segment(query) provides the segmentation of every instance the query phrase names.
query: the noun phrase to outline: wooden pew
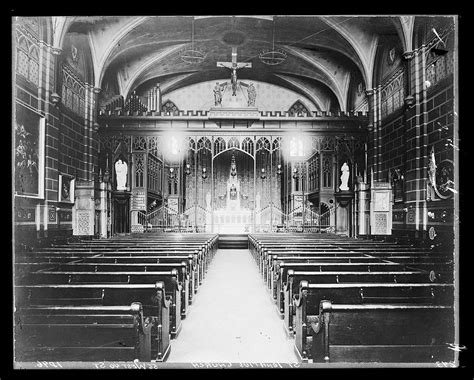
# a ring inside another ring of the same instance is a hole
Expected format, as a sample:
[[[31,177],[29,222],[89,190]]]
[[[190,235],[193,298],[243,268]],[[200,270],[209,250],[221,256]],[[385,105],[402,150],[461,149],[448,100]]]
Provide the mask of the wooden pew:
[[[309,315],[305,306],[306,300],[304,292],[299,300],[297,319],[301,319],[296,335],[295,350],[303,361],[332,363],[341,362],[353,362],[434,363],[440,361],[449,362],[454,360],[454,351],[449,349],[448,342],[454,342],[454,312],[452,306],[383,304],[336,304],[327,300],[321,300],[318,315]]]
[[[380,253],[387,255],[389,251],[397,255],[404,252],[408,254],[414,254],[423,255],[431,253],[431,251],[421,248],[414,247],[407,245],[394,244],[366,241],[362,241],[352,238],[341,239],[336,237],[329,239],[323,239],[319,238],[315,239],[304,239],[292,237],[277,236],[276,238],[270,238],[262,236],[257,239],[254,235],[249,235],[249,248],[256,259],[259,262],[258,256],[262,255],[264,250],[270,250],[275,252],[292,250],[307,251],[311,250],[316,251],[346,251],[351,252],[375,254]]]
[[[128,306],[49,306],[20,308],[16,313],[15,333],[16,360],[21,361],[41,361],[45,360],[54,361],[151,361],[151,334],[152,324],[150,319],[143,316],[143,309],[141,303],[136,302]]]
[[[308,353],[304,348],[305,328],[308,322],[308,316],[315,316],[319,314],[319,306],[322,301],[329,300],[334,304],[382,304],[417,305],[450,306],[454,302],[454,288],[452,284],[424,283],[379,283],[315,284],[310,284],[306,281],[300,281],[298,296],[295,295],[295,344],[302,359],[306,358]]]
[[[382,262],[382,265],[374,265],[379,262],[366,258],[326,258],[312,257],[299,261],[294,257],[286,258],[277,258],[273,263],[269,286],[271,290],[273,298],[277,299],[279,292],[281,292],[287,281],[289,271],[303,271],[307,273],[314,272],[316,276],[319,273],[331,272],[331,264],[339,264],[336,267],[338,272],[332,271],[334,273],[338,273],[345,274],[349,269],[349,272],[377,272],[377,270],[381,272],[416,272],[423,273],[432,281],[453,282],[453,273],[450,269],[450,263],[436,261],[432,263],[427,262],[423,263],[424,269],[417,266],[412,266],[410,261],[408,264],[400,262],[391,263],[390,261]],[[346,266],[345,263],[359,265]]]
[[[269,255],[268,260],[264,268],[263,278],[267,283],[268,287],[272,288],[275,276],[283,269],[287,269],[291,265],[297,268],[306,264],[329,263],[338,263],[360,264],[364,263],[371,264],[377,263],[384,264],[390,264],[394,265],[399,264],[399,267],[404,270],[437,271],[446,271],[452,268],[452,262],[440,257],[413,258],[405,256],[393,256],[397,259],[392,260],[392,256],[372,256],[365,255],[361,256],[349,255],[330,256],[324,254],[312,255],[300,254],[299,252],[295,252],[290,256]],[[315,267],[314,269],[319,271],[324,270],[324,267]],[[368,271],[373,270],[369,266]]]
[[[433,283],[449,283],[453,281],[446,272],[431,273],[415,271],[390,271],[370,272],[366,271],[328,272],[298,271],[291,269],[286,272],[286,281],[278,282],[277,291],[277,305],[284,321],[284,326],[287,334],[291,336],[294,331],[294,322],[293,318],[295,314],[294,301],[294,294],[298,292],[299,285],[302,281],[306,281],[310,284],[325,284],[368,283],[382,283],[387,284],[392,283],[396,284],[411,283],[422,283],[426,284]]]
[[[26,277],[31,277],[31,273],[52,271],[67,272],[141,272],[149,273],[159,271],[172,271],[173,269],[178,271],[178,283],[182,289],[181,292],[181,311],[182,319],[186,317],[188,306],[192,303],[191,298],[194,291],[195,271],[189,269],[192,265],[192,257],[186,262],[180,261],[165,263],[156,263],[156,259],[150,262],[143,262],[144,260],[137,258],[132,258],[132,260],[125,260],[125,263],[118,263],[116,258],[111,258],[105,259],[102,257],[97,260],[86,259],[75,262],[43,263],[39,262],[31,263],[15,263],[16,274],[15,278],[21,282]]]
[[[372,254],[360,252],[344,251],[336,250],[338,251],[320,251],[316,249],[310,250],[294,250],[282,248],[277,250],[264,250],[260,258],[260,270],[265,277],[266,273],[266,270],[272,266],[272,261],[275,256],[316,256],[323,257],[321,256],[332,257],[369,257],[382,260],[388,260],[392,257],[398,258],[403,257],[412,257],[409,259],[414,263],[422,264],[424,260],[432,259],[430,262],[438,260],[439,261],[448,261],[453,259],[445,256],[422,254],[418,252],[401,252],[395,251],[377,252],[376,254]]]
[[[106,258],[113,257],[118,262],[128,258],[132,261],[147,262],[153,261],[157,263],[175,262],[177,260],[187,260],[192,254],[193,260],[192,267],[195,273],[191,276],[194,280],[192,285],[194,290],[191,294],[196,293],[199,286],[203,281],[209,260],[205,260],[201,250],[194,250],[191,254],[187,251],[182,252],[178,251],[171,252],[167,251],[149,251],[145,252],[139,251],[96,253],[90,253],[72,252],[70,258],[72,262],[80,262],[94,260],[99,261],[102,257]],[[42,262],[46,261],[50,263],[59,262],[67,261],[67,255],[60,251],[49,252],[47,255],[23,256],[15,261],[21,260],[24,262]],[[55,256],[60,258],[55,260]]]
[[[94,285],[107,284],[115,284],[119,285],[126,284],[155,284],[159,282],[163,282],[166,297],[171,301],[169,313],[170,319],[170,333],[172,338],[177,337],[182,327],[181,318],[183,309],[181,305],[183,296],[182,287],[178,282],[178,272],[175,268],[169,271],[151,272],[142,271],[138,272],[125,271],[119,272],[96,271],[88,272],[79,271],[76,266],[73,271],[66,272],[61,270],[51,271],[43,271],[33,272],[19,280],[19,285],[40,285],[47,284],[51,285],[64,284],[90,284]]]
[[[144,318],[149,318],[151,325],[151,346],[152,358],[158,361],[164,361],[169,354],[170,346],[170,313],[171,301],[166,299],[164,283],[160,282],[154,284],[89,284],[15,285],[15,304],[16,310],[36,306],[79,306],[83,307],[96,306],[121,306],[138,302],[142,304]]]

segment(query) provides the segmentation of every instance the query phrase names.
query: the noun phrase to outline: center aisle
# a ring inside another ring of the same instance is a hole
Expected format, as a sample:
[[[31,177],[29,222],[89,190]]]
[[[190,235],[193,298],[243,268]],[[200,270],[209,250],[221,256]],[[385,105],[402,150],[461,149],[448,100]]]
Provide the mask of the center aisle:
[[[184,362],[230,362],[267,363],[271,362],[290,363],[298,362],[293,350],[293,340],[286,337],[281,320],[276,313],[276,309],[262,280],[256,264],[248,250],[225,249],[227,250],[218,250],[210,266],[207,274],[183,323],[182,329],[177,339],[172,342],[171,352],[167,362],[171,363]]]

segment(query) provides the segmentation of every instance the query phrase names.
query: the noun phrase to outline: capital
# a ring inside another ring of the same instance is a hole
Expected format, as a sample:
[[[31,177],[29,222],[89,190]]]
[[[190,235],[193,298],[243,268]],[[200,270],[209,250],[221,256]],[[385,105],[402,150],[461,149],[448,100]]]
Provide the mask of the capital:
[[[95,94],[99,94],[101,92],[101,88],[95,87],[93,87],[93,91]]]
[[[59,56],[62,52],[63,50],[61,48],[55,47],[51,47],[51,51],[53,55]]]
[[[366,89],[365,92],[367,96],[370,96],[374,94],[374,89]]]
[[[402,55],[405,60],[409,60],[413,58],[414,54],[414,51],[407,51],[402,54]]]

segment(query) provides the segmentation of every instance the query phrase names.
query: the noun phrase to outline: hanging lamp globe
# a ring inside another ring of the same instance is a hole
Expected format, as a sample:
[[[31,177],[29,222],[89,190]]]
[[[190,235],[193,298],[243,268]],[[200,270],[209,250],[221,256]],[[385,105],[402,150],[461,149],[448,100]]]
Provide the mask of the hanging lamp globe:
[[[264,50],[259,54],[259,58],[261,62],[267,65],[272,65],[270,66],[277,65],[283,63],[286,59],[288,54],[284,51],[280,49],[270,49],[268,50]]]
[[[193,48],[187,48],[189,49],[185,49],[180,53],[180,57],[182,61],[188,64],[198,64],[203,62],[206,57],[206,53],[199,49]]]

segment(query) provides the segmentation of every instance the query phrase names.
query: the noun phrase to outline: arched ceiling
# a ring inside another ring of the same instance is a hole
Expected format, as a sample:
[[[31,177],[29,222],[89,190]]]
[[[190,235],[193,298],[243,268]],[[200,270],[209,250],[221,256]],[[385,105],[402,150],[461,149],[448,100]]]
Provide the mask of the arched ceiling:
[[[208,80],[228,80],[230,76],[229,69],[216,67],[216,61],[230,61],[232,45],[237,47],[237,58],[239,62],[251,62],[253,67],[238,70],[238,79],[259,80],[286,87],[314,100],[318,107],[324,108],[335,103],[340,110],[346,109],[351,77],[363,78],[365,88],[372,88],[376,52],[382,36],[396,36],[404,48],[411,48],[414,19],[409,16],[191,16],[103,16],[98,17],[70,17],[66,20],[56,21],[57,29],[63,33],[67,30],[88,35],[95,75],[95,86],[101,88],[105,79],[115,78],[119,93],[126,97],[133,91],[153,82],[163,84],[162,91],[170,91],[195,83]],[[272,66],[266,65],[259,60],[260,52],[273,48],[285,50],[287,57],[283,63]],[[181,52],[191,44],[206,54],[204,61],[198,64],[188,64],[182,61]],[[55,36],[54,42],[60,44],[63,38]]]

